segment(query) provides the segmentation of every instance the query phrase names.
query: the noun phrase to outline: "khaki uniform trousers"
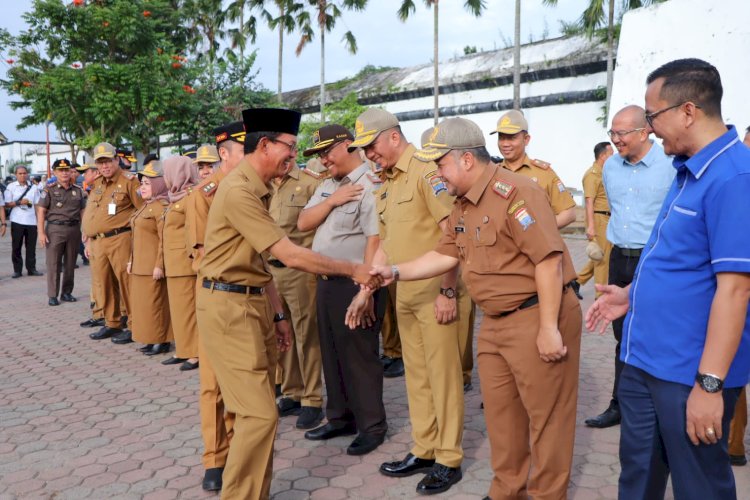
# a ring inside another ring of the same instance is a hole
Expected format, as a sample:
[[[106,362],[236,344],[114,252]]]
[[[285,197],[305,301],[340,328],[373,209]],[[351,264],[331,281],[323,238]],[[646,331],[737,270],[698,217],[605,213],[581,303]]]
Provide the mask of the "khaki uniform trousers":
[[[293,331],[291,349],[279,354],[279,364],[282,373],[281,390],[283,396],[289,397],[305,406],[320,408],[322,404],[322,362],[316,316],[316,280],[313,274],[289,268],[279,268],[271,267],[270,270],[275,284],[282,301],[285,313],[290,318]]]
[[[459,341],[459,327],[462,315],[469,314],[468,308],[458,307],[459,320],[446,325],[437,324],[434,309],[435,291],[439,289],[441,277],[431,279],[411,282],[398,282],[397,287],[396,307],[404,361],[409,412],[414,443],[411,453],[417,457],[425,459],[435,459],[438,463],[450,467],[459,467],[463,459],[462,440],[463,430],[464,404]],[[465,301],[469,297],[464,293]]]
[[[608,285],[609,257],[613,245],[606,239],[606,230],[610,217],[604,214],[598,214],[594,213],[595,238],[594,239],[604,252],[604,256],[602,260],[598,262],[589,259],[585,266],[578,274],[577,280],[582,285],[589,281],[593,277],[596,284],[604,285]],[[596,298],[601,294],[597,291]]]
[[[201,423],[201,432],[204,444],[204,449],[202,460],[205,469],[224,467],[226,463],[233,432],[235,417],[234,413],[226,411],[223,397],[213,367],[206,353],[204,345],[200,339],[203,335],[198,329],[199,338],[198,349],[200,361],[198,370],[200,386],[199,397],[199,404]],[[202,287],[202,280],[196,280],[196,298]]]
[[[92,274],[96,274],[99,282],[106,326],[112,328],[121,328],[121,316],[126,315],[131,308],[130,303],[129,276],[127,272],[127,263],[130,257],[131,245],[131,232],[127,232],[106,238],[98,238],[92,241],[92,247],[96,257],[90,262]],[[129,316],[127,327],[132,330],[132,320]]]
[[[96,257],[94,250],[94,242],[92,241],[90,245],[90,249],[89,262],[91,271],[90,274],[91,281],[90,296],[90,303],[93,303],[92,312],[92,319],[104,319],[103,296],[99,276],[94,270]]]
[[[47,297],[56,297],[60,294],[71,294],[74,286],[74,271],[81,239],[80,226],[67,226],[48,224],[46,228],[46,232],[49,240],[46,249],[47,285]],[[60,286],[60,274],[62,270],[62,290]],[[64,269],[60,269],[64,262]]]
[[[199,358],[198,345],[198,332],[195,309],[196,275],[188,275],[190,276],[166,277],[169,300],[169,306],[175,342],[175,358]]]
[[[558,324],[567,353],[565,360],[557,363],[546,363],[540,359],[536,343],[539,321],[539,307],[535,306],[501,317],[484,316],[478,336],[478,364],[485,417],[491,449],[491,462],[494,474],[489,494],[493,500],[515,499],[531,497],[537,500],[557,500],[566,498],[572,460],[575,429],[582,316],[580,305],[572,290],[568,288],[563,293]]]
[[[171,323],[166,279],[154,280],[151,276],[133,275],[129,276],[132,311],[128,318],[132,321],[132,337],[135,342],[146,344],[166,343],[173,341],[173,333]]]
[[[746,388],[743,388],[737,401],[734,414],[730,424],[730,429],[728,439],[729,454],[735,456],[745,456],[745,450],[744,441],[748,418],[747,411],[747,403]]]
[[[397,283],[393,283],[388,286],[387,300],[385,306],[385,314],[383,320],[381,329],[383,354],[390,358],[402,358],[402,350],[397,321],[396,306]]]
[[[252,500],[269,498],[272,473],[273,446],[278,422],[278,412],[275,402],[273,383],[277,352],[271,307],[264,295],[247,295],[200,288],[197,297],[197,313],[199,328],[203,334],[200,338],[206,357],[214,368],[227,409],[235,414],[234,432],[223,475],[222,499],[233,499]]]

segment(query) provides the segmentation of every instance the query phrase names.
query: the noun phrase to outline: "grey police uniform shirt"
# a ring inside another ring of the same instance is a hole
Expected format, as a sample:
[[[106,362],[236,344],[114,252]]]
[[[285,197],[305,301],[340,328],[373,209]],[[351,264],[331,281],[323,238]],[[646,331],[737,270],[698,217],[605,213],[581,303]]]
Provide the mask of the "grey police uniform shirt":
[[[367,237],[377,236],[379,232],[375,204],[374,191],[379,187],[367,176],[370,171],[368,164],[364,163],[339,181],[332,178],[327,179],[320,184],[307,204],[305,210],[325,201],[338,187],[350,184],[362,185],[364,189],[359,199],[334,208],[323,222],[317,229],[312,246],[312,250],[331,258],[363,263]]]

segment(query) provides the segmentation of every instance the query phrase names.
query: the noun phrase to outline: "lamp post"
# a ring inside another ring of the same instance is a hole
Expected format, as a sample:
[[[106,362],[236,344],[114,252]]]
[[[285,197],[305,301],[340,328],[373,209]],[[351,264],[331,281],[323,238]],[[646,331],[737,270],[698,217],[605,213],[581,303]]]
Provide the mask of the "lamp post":
[[[46,131],[46,146],[47,168],[47,179],[51,179],[51,172],[50,153],[49,130],[49,126],[50,122],[49,118],[45,121]]]

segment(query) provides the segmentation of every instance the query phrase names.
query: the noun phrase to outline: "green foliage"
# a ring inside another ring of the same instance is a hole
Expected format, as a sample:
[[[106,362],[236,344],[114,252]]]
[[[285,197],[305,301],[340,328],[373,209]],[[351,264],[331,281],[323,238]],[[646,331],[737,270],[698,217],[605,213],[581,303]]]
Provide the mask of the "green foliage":
[[[468,46],[468,45],[464,47],[463,51],[464,55],[476,54],[477,53],[477,49],[476,46]]]
[[[366,65],[358,72],[353,76],[326,85],[326,88],[330,90],[340,90],[353,83],[366,78],[372,75],[396,69],[395,67],[385,66]]]
[[[358,103],[356,93],[352,92],[339,101],[326,106],[325,111],[326,120],[325,123],[313,120],[309,121],[302,121],[298,137],[299,155],[298,161],[303,164],[306,160],[300,153],[312,145],[312,134],[322,126],[328,124],[340,124],[353,132],[356,118],[368,108]]]

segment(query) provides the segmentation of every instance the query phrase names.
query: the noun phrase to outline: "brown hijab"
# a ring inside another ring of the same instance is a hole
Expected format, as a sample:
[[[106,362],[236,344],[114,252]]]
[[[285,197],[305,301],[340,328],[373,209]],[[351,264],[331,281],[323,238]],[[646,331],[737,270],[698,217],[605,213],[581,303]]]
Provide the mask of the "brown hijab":
[[[151,184],[152,196],[151,201],[156,201],[166,199],[168,198],[168,189],[165,181],[163,175],[158,177],[153,177],[149,179]]]
[[[164,178],[168,190],[168,198],[170,203],[177,202],[188,194],[188,189],[199,182],[199,177],[197,167],[193,162],[191,158],[184,156],[175,156],[167,159],[163,162]]]

